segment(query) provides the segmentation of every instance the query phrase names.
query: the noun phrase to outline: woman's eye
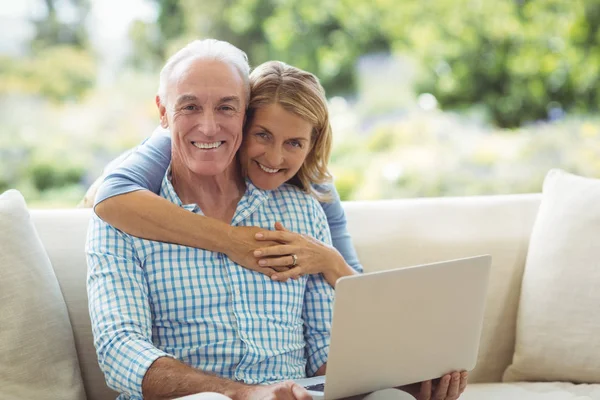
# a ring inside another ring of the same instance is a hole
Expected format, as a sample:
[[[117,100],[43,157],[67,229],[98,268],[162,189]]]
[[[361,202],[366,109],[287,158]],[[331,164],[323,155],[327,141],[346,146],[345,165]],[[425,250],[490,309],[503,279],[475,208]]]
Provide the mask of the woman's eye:
[[[266,139],[268,138],[268,134],[264,132],[258,132],[254,135],[262,139]]]
[[[298,148],[302,148],[302,143],[300,141],[296,140],[292,140],[288,142],[291,146]]]

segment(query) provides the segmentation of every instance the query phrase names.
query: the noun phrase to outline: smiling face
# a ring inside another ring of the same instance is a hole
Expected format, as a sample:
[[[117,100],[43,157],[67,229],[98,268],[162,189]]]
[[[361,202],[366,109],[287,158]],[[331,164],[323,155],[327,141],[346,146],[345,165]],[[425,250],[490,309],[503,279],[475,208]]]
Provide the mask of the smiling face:
[[[166,99],[157,99],[162,127],[171,129],[172,139],[172,168],[178,175],[191,173],[200,176],[216,176],[226,173],[235,167],[233,160],[242,140],[242,133],[245,111],[245,97],[243,80],[234,67],[221,61],[201,59],[182,61],[173,71],[167,88]]]
[[[312,147],[311,138],[313,127],[310,123],[295,114],[285,110],[281,105],[274,103],[258,108],[254,114],[252,120],[246,130],[244,141],[241,151],[241,161],[248,176],[255,186],[265,190],[271,190],[275,189],[293,177],[300,169]]]

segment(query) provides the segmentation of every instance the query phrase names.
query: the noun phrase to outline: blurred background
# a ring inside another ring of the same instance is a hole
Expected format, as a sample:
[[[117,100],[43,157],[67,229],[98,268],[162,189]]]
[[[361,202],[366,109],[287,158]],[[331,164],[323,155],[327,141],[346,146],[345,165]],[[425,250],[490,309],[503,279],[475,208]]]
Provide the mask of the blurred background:
[[[20,189],[31,207],[75,207],[107,163],[151,134],[158,121],[154,100],[160,68],[167,58],[186,43],[197,38],[213,37],[229,41],[247,52],[252,66],[273,58],[316,73],[327,91],[334,132],[334,149],[330,164],[339,192],[344,200],[539,192],[545,173],[554,166],[591,177],[600,177],[600,2],[596,0],[58,0],[1,0],[0,19],[0,193],[9,188]]]

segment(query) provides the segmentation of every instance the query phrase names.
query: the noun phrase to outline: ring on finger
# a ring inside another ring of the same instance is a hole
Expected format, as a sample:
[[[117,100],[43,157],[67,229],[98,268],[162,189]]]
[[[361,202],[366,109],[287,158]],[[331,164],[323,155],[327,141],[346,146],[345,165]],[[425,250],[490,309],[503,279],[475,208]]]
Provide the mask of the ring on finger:
[[[293,267],[297,265],[297,258],[296,254],[291,254],[292,259],[293,261],[291,265]]]

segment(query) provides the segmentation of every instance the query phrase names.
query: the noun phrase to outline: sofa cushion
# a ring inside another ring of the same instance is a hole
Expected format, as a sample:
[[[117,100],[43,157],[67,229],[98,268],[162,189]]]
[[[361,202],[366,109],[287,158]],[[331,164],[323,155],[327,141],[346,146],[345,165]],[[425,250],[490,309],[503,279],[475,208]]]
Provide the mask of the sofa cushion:
[[[73,331],[81,372],[88,400],[113,400],[119,395],[107,387],[103,374],[100,370],[93,341],[88,305],[86,287],[87,264],[85,250],[86,234],[89,221],[93,213],[90,208],[73,209],[30,210],[31,218],[48,255],[57,278],[66,304]]]
[[[562,381],[586,383],[600,383],[600,272],[600,180],[580,177],[558,170],[551,170],[544,181],[542,201],[531,236],[522,285],[517,324],[515,350],[513,361],[504,374],[504,381]]]
[[[84,400],[85,395],[73,339],[73,335],[64,301],[50,262],[32,223],[23,198],[16,190],[9,190],[0,196],[0,385],[1,399],[49,399]]]
[[[516,382],[514,383],[502,383],[472,384],[468,385],[466,390],[459,400],[564,400],[577,400],[600,399],[600,384],[575,384],[564,382]]]

